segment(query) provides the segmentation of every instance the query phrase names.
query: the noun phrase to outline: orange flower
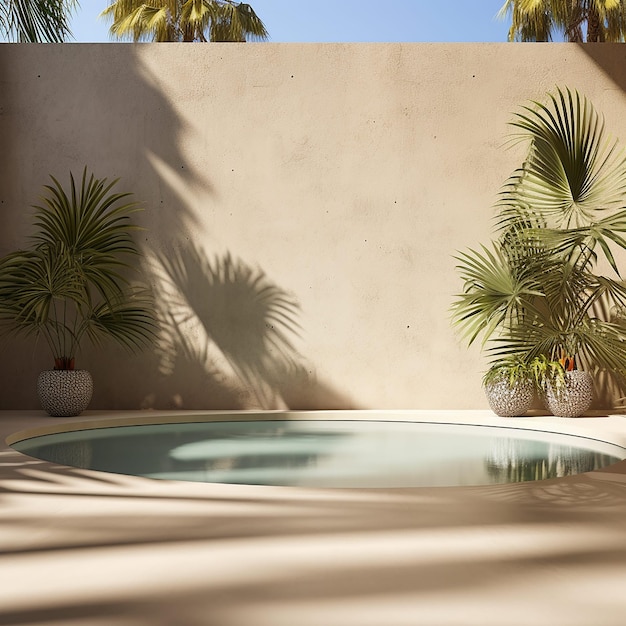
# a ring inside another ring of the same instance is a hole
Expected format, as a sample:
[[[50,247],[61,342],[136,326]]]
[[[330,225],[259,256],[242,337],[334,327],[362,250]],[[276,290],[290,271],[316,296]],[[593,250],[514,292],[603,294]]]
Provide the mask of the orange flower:
[[[567,355],[563,350],[559,361],[565,371],[571,371],[575,369],[575,357]]]

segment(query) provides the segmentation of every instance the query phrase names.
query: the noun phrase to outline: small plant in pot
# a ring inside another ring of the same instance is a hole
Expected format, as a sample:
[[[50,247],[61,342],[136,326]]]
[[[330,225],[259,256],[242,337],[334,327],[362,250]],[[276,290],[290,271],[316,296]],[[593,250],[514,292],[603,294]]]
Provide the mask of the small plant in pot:
[[[516,357],[512,357],[493,363],[483,378],[483,384],[489,405],[496,415],[503,417],[523,416],[531,407],[535,396],[535,382],[532,369],[522,360]]]
[[[496,206],[496,228],[498,235],[491,245],[456,255],[464,288],[452,305],[453,319],[470,345],[480,336],[496,362],[512,357],[530,365],[545,393],[546,402],[554,414],[575,417],[590,408],[591,373],[602,372],[622,395],[626,395],[626,326],[624,322],[626,288],[619,272],[615,251],[626,251],[626,157],[606,135],[603,121],[587,100],[571,90],[556,90],[547,104],[535,103],[523,108],[512,123],[518,132],[515,138],[530,143],[524,163],[506,182]],[[610,276],[596,273],[601,264],[613,271]]]
[[[90,403],[93,385],[89,371],[75,369],[75,357],[85,337],[98,346],[106,338],[112,339],[132,351],[141,349],[154,337],[156,329],[154,310],[147,289],[131,281],[139,251],[131,236],[135,228],[129,216],[140,207],[129,199],[130,194],[113,192],[117,180],[97,179],[85,169],[78,186],[71,172],[68,192],[53,176],[39,207],[35,207],[35,230],[30,247],[10,254],[0,260],[0,329],[6,333],[31,335],[44,338],[52,353],[54,369],[42,372],[38,380],[38,393],[44,409],[52,416],[71,416],[80,414]]]
[[[561,417],[578,417],[584,413],[590,408],[593,398],[593,381],[589,372],[576,369],[576,359],[563,353],[558,361],[550,360],[543,355],[534,359],[532,366],[537,387],[541,398],[544,404],[553,415]]]

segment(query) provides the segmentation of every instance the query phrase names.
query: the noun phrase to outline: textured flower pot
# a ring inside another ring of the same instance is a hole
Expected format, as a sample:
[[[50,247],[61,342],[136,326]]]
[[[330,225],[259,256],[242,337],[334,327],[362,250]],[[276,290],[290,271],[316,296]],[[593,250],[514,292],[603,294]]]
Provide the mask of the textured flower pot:
[[[507,377],[502,379],[490,382],[485,385],[485,392],[490,406],[493,412],[502,417],[510,417],[523,415],[528,411],[532,404],[534,397],[534,384],[528,380],[517,380],[511,386]]]
[[[90,373],[85,370],[47,370],[40,373],[37,383],[37,391],[42,408],[52,417],[70,417],[79,415],[88,407],[93,391],[93,382]]]
[[[549,385],[546,391],[546,397],[547,405],[550,411],[554,416],[563,417],[578,417],[587,411],[591,405],[593,398],[593,383],[591,375],[587,372],[581,370],[565,371],[565,386],[559,389]]]

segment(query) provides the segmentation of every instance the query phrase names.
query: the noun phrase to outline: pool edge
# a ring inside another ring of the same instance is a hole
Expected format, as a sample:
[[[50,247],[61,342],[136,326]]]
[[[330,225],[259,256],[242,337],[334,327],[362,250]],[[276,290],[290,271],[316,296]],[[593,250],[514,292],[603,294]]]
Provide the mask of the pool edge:
[[[619,414],[601,414],[575,418],[565,418],[546,415],[532,415],[520,417],[498,417],[490,411],[478,410],[456,410],[369,409],[365,410],[316,410],[312,411],[286,410],[255,410],[109,411],[87,412],[75,418],[55,418],[45,417],[34,425],[4,435],[4,443],[9,446],[26,439],[44,435],[111,427],[184,422],[218,421],[226,415],[229,420],[244,421],[266,420],[270,418],[299,420],[321,418],[331,420],[363,419],[370,421],[402,421],[477,425],[547,432],[582,437],[626,448],[626,416]],[[0,421],[3,414],[14,414],[20,412],[0,411]]]

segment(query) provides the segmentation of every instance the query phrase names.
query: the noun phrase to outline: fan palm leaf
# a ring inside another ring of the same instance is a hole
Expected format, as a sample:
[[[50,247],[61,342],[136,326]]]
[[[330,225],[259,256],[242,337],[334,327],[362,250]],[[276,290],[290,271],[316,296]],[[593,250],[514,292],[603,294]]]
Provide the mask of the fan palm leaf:
[[[606,138],[604,123],[587,100],[576,93],[559,89],[556,94],[550,94],[551,106],[535,102],[535,108],[527,107],[513,119],[512,125],[522,131],[517,138],[530,142],[529,155],[523,167],[513,175],[503,193],[503,204],[531,206],[552,222],[552,226],[559,228],[577,227],[591,224],[599,213],[621,208],[626,190],[626,160],[623,151],[618,151],[616,142]]]
[[[463,293],[458,296],[452,307],[453,318],[456,326],[460,328],[462,335],[468,339],[468,343],[472,344],[479,335],[483,335],[485,341],[491,338],[498,328],[516,323],[529,311],[534,311],[533,298],[541,295],[533,278],[520,273],[513,272],[501,247],[496,246],[491,250],[483,246],[481,251],[471,250],[455,257],[458,262],[457,268],[464,282]]]

